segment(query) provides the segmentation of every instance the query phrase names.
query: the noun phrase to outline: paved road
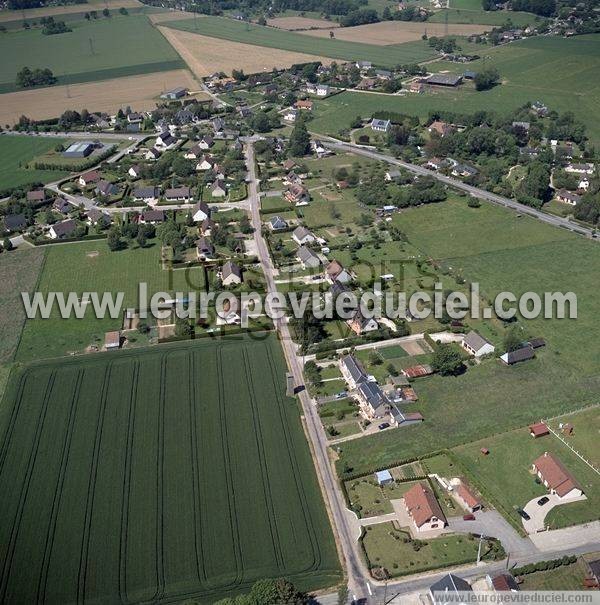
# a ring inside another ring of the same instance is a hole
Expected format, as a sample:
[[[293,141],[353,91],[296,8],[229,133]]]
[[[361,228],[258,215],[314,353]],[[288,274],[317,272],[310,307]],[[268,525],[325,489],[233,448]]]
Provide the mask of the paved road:
[[[380,161],[399,166],[416,174],[431,176],[448,185],[466,192],[473,196],[527,215],[554,226],[564,228],[581,235],[591,238],[594,230],[560,217],[548,214],[510,199],[467,184],[462,181],[416,165],[399,160],[391,156],[355,145],[342,142],[330,137],[320,137],[326,146],[332,149],[350,152]]]
[[[306,390],[301,390],[299,395],[318,473],[334,523],[348,576],[348,584],[353,598],[368,598],[369,591],[368,578],[362,562],[358,544],[349,527],[347,516],[348,512],[338,486],[336,477],[329,460],[327,439],[316,410]],[[278,290],[274,280],[274,267],[264,238],[261,233],[262,223],[260,213],[260,203],[258,189],[258,181],[256,177],[253,143],[254,139],[246,139],[246,155],[249,174],[249,198],[252,224],[255,230],[255,239],[258,257],[263,269],[267,286],[267,292],[273,293]],[[279,333],[287,363],[297,385],[304,385],[303,370],[297,355],[296,346],[292,341],[286,320],[275,320],[274,324]]]

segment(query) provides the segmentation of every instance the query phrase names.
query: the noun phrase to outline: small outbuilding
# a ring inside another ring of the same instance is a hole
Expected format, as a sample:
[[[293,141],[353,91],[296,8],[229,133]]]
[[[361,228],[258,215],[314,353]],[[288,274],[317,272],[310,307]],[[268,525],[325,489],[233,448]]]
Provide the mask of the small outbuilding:
[[[530,425],[529,428],[528,426],[530,435],[534,438],[542,437],[549,434],[550,432],[546,424],[541,422]]]
[[[383,470],[375,473],[377,481],[380,486],[386,485],[392,483],[394,480],[389,470]]]

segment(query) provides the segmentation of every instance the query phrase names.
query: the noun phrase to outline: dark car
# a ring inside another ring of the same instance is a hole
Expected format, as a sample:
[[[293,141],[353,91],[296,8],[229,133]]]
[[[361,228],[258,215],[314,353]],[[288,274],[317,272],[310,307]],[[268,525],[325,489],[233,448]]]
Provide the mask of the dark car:
[[[466,521],[472,521],[476,520],[476,518],[474,514],[467,514],[463,515],[463,520]]]
[[[544,496],[537,501],[538,506],[542,506],[549,502],[549,498],[546,496]]]
[[[383,430],[387,428],[389,428],[390,424],[386,422],[379,424],[378,427],[379,430]]]
[[[530,520],[530,516],[524,510],[520,509],[517,510],[517,511],[520,516],[525,520]]]

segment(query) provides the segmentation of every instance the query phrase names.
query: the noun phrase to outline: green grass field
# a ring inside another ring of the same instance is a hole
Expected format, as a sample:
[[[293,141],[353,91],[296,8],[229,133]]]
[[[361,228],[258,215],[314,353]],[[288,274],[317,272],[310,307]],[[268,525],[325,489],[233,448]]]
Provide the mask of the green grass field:
[[[4,34],[0,39],[0,54],[3,58],[0,68],[0,92],[16,91],[15,80],[17,71],[23,66],[50,68],[58,79],[58,84],[89,82],[125,76],[144,74],[182,68],[186,65],[166,40],[152,25],[145,15],[130,15],[70,23],[73,31],[65,34],[45,36],[38,30],[11,32]]]
[[[64,139],[23,136],[0,136],[0,191],[38,182],[46,183],[59,179],[67,174],[66,172],[46,170],[39,170],[27,169],[26,165],[35,158],[53,149],[60,143],[64,143]]]
[[[389,465],[415,455],[423,455],[447,446],[455,446],[536,421],[542,416],[549,417],[595,403],[600,386],[600,377],[596,361],[600,355],[600,345],[595,337],[595,327],[600,308],[595,289],[596,282],[594,269],[600,262],[600,251],[595,243],[553,227],[521,218],[506,210],[486,204],[475,210],[468,207],[464,199],[414,209],[397,215],[396,224],[423,253],[460,269],[467,280],[479,283],[482,292],[489,296],[502,292],[547,291],[575,292],[578,299],[578,319],[536,319],[521,323],[529,333],[546,338],[547,346],[538,352],[536,359],[509,368],[494,360],[470,368],[463,375],[456,377],[433,376],[414,382],[420,400],[411,407],[422,412],[426,419],[422,425],[403,431],[401,441],[393,430],[344,444],[340,464],[346,463],[356,471]],[[503,330],[484,321],[491,328],[486,334],[501,348]]]
[[[510,20],[515,27],[524,27],[528,25],[534,25],[542,20],[541,18],[532,13],[500,10],[496,11],[484,11],[481,7],[481,3],[477,0],[451,0],[451,8],[438,11],[429,17],[428,21],[438,23],[444,23],[447,17],[448,23],[467,24],[476,24],[498,26],[502,25]]]
[[[459,88],[420,95],[408,94],[402,97],[346,92],[317,102],[314,112],[316,118],[308,125],[311,131],[335,136],[357,116],[369,117],[376,111],[394,111],[418,116],[423,119],[433,110],[452,110],[461,113],[470,113],[481,110],[494,111],[501,114],[515,109],[528,102],[542,101],[551,109],[561,112],[572,111],[578,119],[586,123],[586,132],[593,143],[600,143],[600,124],[589,116],[597,116],[597,99],[600,92],[600,81],[593,76],[600,68],[600,34],[564,38],[556,37],[536,37],[497,47],[479,46],[478,51],[482,58],[469,64],[468,68],[476,71],[484,66],[494,65],[499,69],[503,83],[486,92],[478,92],[471,88]],[[428,69],[463,72],[466,66],[445,61],[429,64]]]
[[[600,434],[600,407],[595,407],[570,415],[563,416],[550,422],[549,424],[551,428],[559,433],[561,433],[560,424],[570,423],[573,428],[572,434],[561,434],[567,443],[570,445],[590,462],[598,468],[600,468],[600,449],[598,446]]]
[[[13,379],[7,391],[1,417],[0,488],[2,493],[0,601],[7,603],[128,602],[185,602],[212,603],[225,596],[246,590],[257,578],[286,576],[303,590],[332,586],[342,579],[334,543],[295,401],[285,397],[285,363],[275,337],[260,341],[242,337],[231,340],[171,345],[141,352],[117,352],[53,363],[34,364]]]
[[[398,64],[424,61],[435,56],[435,52],[422,41],[410,42],[392,47],[380,46],[332,39],[318,38],[269,27],[245,23],[228,18],[202,16],[204,17],[163,23],[165,26],[213,37],[265,47],[305,53],[350,61],[365,60],[380,66],[394,66]]]
[[[201,290],[204,286],[204,275],[202,269],[164,271],[159,261],[159,244],[151,241],[146,249],[132,248],[112,253],[104,240],[87,242],[52,246],[47,248],[46,260],[39,284],[39,290],[45,294],[52,291],[68,293],[72,291],[79,293],[86,291],[124,293],[124,305],[138,307],[138,284],[143,281],[148,284],[149,296],[160,291],[167,292]],[[30,319],[26,321],[17,355],[17,361],[29,361],[34,359],[61,356],[70,352],[81,351],[91,343],[104,344],[104,332],[121,328],[122,318],[115,320],[109,318],[97,319],[89,309],[84,319],[61,319],[57,311],[48,319]]]
[[[578,559],[577,562],[570,565],[563,566],[547,571],[541,571],[523,576],[523,582],[520,586],[520,591],[533,591],[570,590],[574,591],[583,589],[583,581],[587,576],[589,568],[582,559]]]

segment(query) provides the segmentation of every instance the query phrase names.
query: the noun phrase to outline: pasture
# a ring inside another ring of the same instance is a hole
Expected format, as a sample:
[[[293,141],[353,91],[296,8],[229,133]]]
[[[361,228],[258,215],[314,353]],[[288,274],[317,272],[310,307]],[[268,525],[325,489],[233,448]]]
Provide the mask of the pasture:
[[[497,47],[479,46],[482,58],[469,64],[469,68],[476,71],[484,66],[494,65],[499,69],[503,83],[489,91],[481,92],[465,88],[438,90],[427,94],[377,95],[347,92],[316,102],[315,118],[310,124],[310,130],[323,134],[337,135],[341,129],[347,128],[356,116],[370,117],[375,111],[394,111],[418,116],[424,120],[431,110],[452,110],[463,113],[472,113],[483,109],[501,114],[514,110],[527,102],[542,101],[552,110],[561,112],[572,111],[578,119],[586,123],[586,132],[593,143],[600,144],[600,123],[588,118],[596,113],[597,99],[600,92],[600,81],[594,76],[600,68],[600,34],[570,38],[548,37],[536,37]],[[442,70],[464,72],[465,66],[439,60],[428,67],[432,71]]]
[[[451,1],[451,8],[438,11],[428,18],[428,22],[435,23],[445,23],[447,17],[449,24],[479,24],[493,26],[499,26],[504,24],[510,20],[515,27],[524,27],[528,25],[534,25],[544,20],[533,13],[514,11],[506,11],[502,10],[494,11],[484,11],[481,7],[481,3],[477,2],[478,6],[474,8],[471,0],[459,0],[458,4]]]
[[[176,70],[79,84],[20,90],[2,95],[0,109],[0,124],[12,124],[17,122],[22,114],[36,121],[60,116],[67,109],[79,110],[86,108],[92,112],[116,113],[120,108],[133,107],[140,111],[154,109],[159,95],[165,90],[181,86],[194,90],[198,86],[188,69]],[[206,93],[198,93],[195,98],[207,98]]]
[[[600,263],[600,251],[595,243],[547,225],[527,220],[520,226],[515,226],[510,211],[484,204],[477,210],[469,208],[464,200],[447,202],[410,210],[397,215],[396,225],[407,234],[409,241],[427,255],[459,270],[467,281],[479,283],[482,294],[491,299],[499,292],[510,291],[518,296],[525,291],[544,292],[576,292],[578,304],[578,319],[537,319],[518,322],[525,335],[545,337],[548,346],[538,351],[536,359],[508,368],[496,360],[490,360],[456,377],[433,376],[415,381],[420,400],[414,408],[422,412],[427,420],[422,425],[404,430],[401,442],[392,431],[344,444],[340,465],[346,463],[357,471],[386,466],[410,457],[469,442],[478,438],[526,425],[543,417],[549,417],[595,403],[600,386],[600,377],[596,361],[600,355],[600,346],[595,336],[595,327],[600,307],[595,291],[595,272],[591,269]],[[486,335],[501,349],[504,331],[500,324],[483,321]],[[470,238],[477,233],[476,241]]]
[[[43,170],[26,169],[27,164],[39,156],[53,149],[59,144],[64,143],[65,139],[24,136],[0,136],[0,191],[2,191],[40,182],[45,183],[59,179],[67,174],[66,172]]]
[[[565,441],[600,470],[600,449],[598,445],[600,437],[600,407],[594,407],[584,411],[554,419],[548,423],[551,428],[559,433],[561,433],[560,424],[570,423],[573,428],[572,434],[562,434]]]
[[[338,23],[321,19],[298,16],[296,17],[277,17],[267,20],[267,25],[274,27],[290,31],[318,29],[326,29],[330,30],[339,27]]]
[[[1,422],[0,497],[2,504],[0,601],[5,602],[62,604],[69,602],[196,602],[207,604],[246,590],[258,578],[286,576],[303,590],[332,586],[341,579],[338,558],[295,401],[285,397],[285,364],[277,340],[271,335],[260,341],[248,337],[163,346],[158,350],[98,354],[92,358],[35,364],[14,376],[6,393]]]
[[[126,16],[115,16],[88,21],[83,20],[70,24],[74,31],[65,34],[46,36],[39,29],[6,33],[0,39],[0,54],[3,58],[0,68],[0,92],[10,92],[16,90],[15,80],[17,71],[24,66],[32,68],[50,68],[58,79],[58,84],[69,84],[98,81],[127,76],[174,70],[185,66],[175,51],[153,26],[145,15],[132,15]]]
[[[115,252],[109,250],[105,240],[48,246],[45,264],[39,282],[39,291],[46,295],[50,291],[67,293],[98,292],[100,296],[105,292],[115,293],[124,292],[124,306],[138,307],[138,283],[147,282],[149,295],[156,292],[185,292],[204,289],[204,274],[201,268],[185,269],[170,271],[162,269],[159,256],[160,252],[159,244],[153,240],[144,248],[131,248]],[[101,320],[94,316],[92,308],[87,308],[84,319],[62,319],[56,309],[47,320],[38,317],[26,321],[16,358],[20,361],[29,361],[35,359],[61,356],[73,352],[81,352],[90,344],[102,345],[104,341],[104,332],[121,328],[122,318],[114,320],[107,316]]]
[[[203,16],[198,18],[167,22],[168,27],[216,38],[263,47],[290,51],[351,61],[366,60],[380,66],[394,66],[401,63],[409,63],[423,61],[434,57],[436,53],[422,40],[411,42],[388,48],[372,44],[334,39],[318,39],[299,33],[290,32],[270,27],[244,23],[228,18]]]
[[[63,18],[67,15],[84,13],[88,10],[101,10],[106,6],[111,10],[117,10],[122,7],[130,9],[136,9],[144,7],[138,0],[89,0],[86,7],[79,4],[56,6],[43,6],[38,8],[34,8],[19,10],[2,10],[0,13],[0,23],[5,23],[25,19],[29,21],[33,21],[42,17],[51,16],[57,19],[58,17]]]

